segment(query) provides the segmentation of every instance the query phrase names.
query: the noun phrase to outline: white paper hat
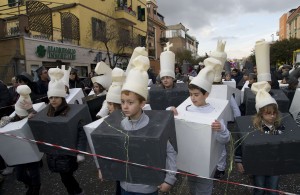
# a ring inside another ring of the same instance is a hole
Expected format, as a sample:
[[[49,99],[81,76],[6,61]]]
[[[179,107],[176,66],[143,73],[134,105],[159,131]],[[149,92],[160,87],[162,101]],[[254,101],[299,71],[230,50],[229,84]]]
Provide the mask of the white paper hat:
[[[218,40],[217,45],[217,46],[216,50],[211,53],[210,57],[214,58],[220,61],[221,62],[220,66],[219,66],[214,69],[215,71],[215,75],[214,82],[220,82],[222,79],[222,73],[225,62],[227,59],[227,55],[225,51],[224,53],[226,43],[225,41],[223,42],[222,40]]]
[[[196,77],[194,77],[190,83],[191,84],[193,84],[205,90],[209,93],[211,92],[211,88],[213,83],[214,75],[215,74],[212,67],[208,67],[204,66],[206,67],[202,69]]]
[[[255,53],[257,72],[257,80],[258,82],[263,81],[271,81],[270,66],[270,44],[263,39],[258,41],[257,41],[255,45]]]
[[[221,73],[223,69],[222,62],[219,60],[215,58],[209,57],[204,60],[205,67],[211,67],[214,71],[214,75],[215,73],[214,80],[212,81],[216,82],[220,82],[222,78],[222,74]]]
[[[72,68],[70,66],[68,70],[65,69],[65,65],[63,65],[62,64],[61,69],[64,73],[64,75],[62,79],[64,84],[69,88],[69,79],[70,73]]]
[[[252,84],[251,89],[256,95],[256,104],[255,106],[258,113],[259,111],[259,109],[270,104],[277,104],[276,100],[269,94],[269,92],[271,88],[270,84],[266,81],[260,81],[262,82],[257,82]]]
[[[64,74],[63,70],[62,70],[58,68],[51,68],[48,70],[48,74],[50,78],[50,81],[48,85],[48,91],[47,93],[48,97],[61,97],[65,98],[66,94],[65,85],[62,78],[63,78]]]
[[[126,78],[126,80],[122,88],[122,91],[126,91],[125,90],[137,93],[138,94],[145,98],[145,100],[147,100],[148,92],[148,75],[147,70],[148,70],[150,66],[150,62],[148,58],[149,57],[147,57],[140,55],[133,60],[133,67],[128,74]]]
[[[147,57],[148,57],[148,53],[145,47],[136,47],[133,52],[132,54],[126,70],[126,74],[127,76],[129,72],[133,67],[133,60],[140,55]]]
[[[92,83],[96,83],[95,82],[101,85],[106,89],[108,89],[112,82],[112,78],[111,73],[112,75],[112,70],[105,62],[101,61],[102,62],[98,62],[95,68],[95,71],[99,76],[92,77],[91,79]]]
[[[106,101],[109,102],[120,104],[121,104],[121,94],[122,86],[125,80],[126,76],[125,77],[125,73],[122,69],[115,67],[112,71],[112,84],[109,88],[108,92],[106,96]]]
[[[20,96],[18,100],[15,105],[15,111],[18,116],[22,116],[23,117],[28,115],[28,114],[27,110],[23,109],[21,106],[21,101],[22,103],[25,99],[27,103],[28,102],[32,102],[30,97],[29,94],[31,93],[31,89],[26,85],[19,85],[16,90],[17,92]]]
[[[165,76],[169,76],[175,79],[175,55],[172,51],[168,50],[174,45],[167,42],[167,46],[165,47],[164,48],[164,52],[161,53],[160,58],[160,78],[164,77]]]

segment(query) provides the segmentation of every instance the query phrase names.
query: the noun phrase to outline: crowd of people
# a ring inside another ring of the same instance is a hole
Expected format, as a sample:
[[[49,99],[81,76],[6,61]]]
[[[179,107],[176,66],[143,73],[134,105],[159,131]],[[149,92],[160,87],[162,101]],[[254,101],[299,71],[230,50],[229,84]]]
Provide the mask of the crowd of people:
[[[283,90],[291,102],[298,86],[299,75],[291,71],[293,67],[286,65],[281,66],[277,71],[270,74],[270,79],[263,81],[258,81],[258,74],[256,64],[250,69],[232,68],[230,72],[221,71],[220,76],[221,80],[216,79],[218,67],[223,67],[225,59],[212,55],[199,65],[198,70],[193,69],[186,75],[182,74],[180,67],[173,63],[161,64],[160,74],[156,77],[150,69],[150,62],[143,48],[138,47],[133,53],[134,59],[131,60],[126,73],[120,68],[111,69],[104,62],[98,63],[94,71],[83,82],[79,79],[77,70],[73,68],[68,70],[53,68],[48,69],[43,66],[37,69],[38,81],[34,83],[32,75],[24,72],[12,78],[12,85],[9,89],[1,80],[0,85],[0,105],[2,117],[8,116],[16,107],[16,116],[6,121],[1,119],[1,128],[11,122],[19,121],[25,117],[33,118],[37,113],[33,108],[33,104],[40,102],[45,102],[49,105],[45,116],[52,118],[59,117],[68,117],[70,112],[77,112],[65,101],[68,90],[74,88],[81,88],[85,95],[89,94],[95,97],[106,97],[101,109],[96,118],[106,119],[113,111],[122,111],[124,117],[115,123],[120,124],[127,136],[130,132],[143,132],[138,130],[147,128],[148,124],[154,123],[144,110],[147,103],[150,107],[155,106],[151,103],[158,93],[171,101],[159,102],[163,104],[161,112],[172,111],[175,117],[183,114],[177,108],[186,98],[190,98],[191,104],[186,107],[185,112],[211,114],[217,109],[211,104],[207,100],[212,90],[213,84],[222,84],[227,81],[235,81],[237,89],[250,88],[256,96],[255,108],[257,112],[254,116],[253,125],[256,129],[266,134],[275,135],[280,135],[284,133],[284,128],[280,121],[280,112],[276,101],[269,93],[270,89],[279,89],[281,84],[289,84]],[[165,142],[165,156],[159,156],[165,160],[165,168],[171,171],[166,173],[164,179],[158,186],[121,180],[116,181],[116,194],[127,195],[140,195],[145,194],[156,195],[160,192],[167,193],[176,181],[176,174],[177,168],[176,159],[180,150],[169,137]],[[78,163],[83,162],[85,158],[82,154],[73,155],[56,153],[46,153],[47,163],[50,171],[60,174],[61,180],[69,194],[84,194],[84,191],[74,176],[74,172],[78,169]],[[12,167],[6,166],[4,159],[0,158],[0,168],[3,172],[0,176],[0,181],[4,180],[2,175],[11,174],[16,168],[17,179],[25,184],[27,188],[26,195],[34,195],[39,194],[41,183],[39,169],[41,165],[41,161],[22,164]],[[214,172],[209,176],[220,180],[225,176],[227,154],[225,145],[230,141],[230,132],[227,127],[227,122],[223,117],[210,123],[211,132],[216,135],[215,139],[222,148],[220,154],[209,154],[219,159]],[[194,195],[203,194],[212,194],[213,186],[213,180],[200,177],[189,177],[188,182],[190,193]],[[278,189],[279,176],[259,175],[253,175],[253,185],[264,188]],[[86,151],[87,147],[87,139],[83,129],[85,124],[78,120],[76,149]],[[245,114],[245,104],[238,106],[232,94],[229,100],[234,119]],[[244,173],[242,148],[238,147],[235,158],[237,168],[240,173]],[[161,61],[175,61],[175,54],[167,48],[162,54]],[[31,91],[30,95],[31,101],[18,102],[23,91]],[[182,100],[173,102],[169,94],[177,94],[178,91],[183,92]],[[98,170],[99,180],[103,181],[103,171],[96,160]],[[225,43],[218,42],[218,52],[224,53]],[[264,194],[263,190],[254,188],[254,194]],[[25,115],[20,115],[17,110],[25,110]],[[150,78],[154,84],[148,88]],[[300,116],[298,113],[297,123],[299,126]],[[268,194],[277,194],[275,191]]]

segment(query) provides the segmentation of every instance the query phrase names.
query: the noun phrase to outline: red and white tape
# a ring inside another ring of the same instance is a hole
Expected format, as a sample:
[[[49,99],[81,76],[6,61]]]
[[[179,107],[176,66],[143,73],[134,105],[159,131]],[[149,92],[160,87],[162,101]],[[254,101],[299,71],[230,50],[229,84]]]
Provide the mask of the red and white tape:
[[[113,161],[120,162],[132,165],[138,166],[155,170],[160,171],[161,171],[188,176],[202,178],[219,182],[224,183],[251,188],[268,191],[271,192],[275,192],[281,194],[292,195],[296,195],[295,193],[285,192],[284,191],[271,189],[259,187],[251,185],[243,184],[241,183],[224,180],[217,179],[213,178],[204,177],[197,175],[182,172],[178,171],[174,171],[155,167],[145,165],[128,161],[118,159],[91,153],[86,152],[62,146],[41,141],[38,141],[7,133],[1,132],[0,133],[0,134],[18,139],[19,139],[39,144],[46,145],[52,147],[70,151],[75,153],[79,153],[84,154],[90,156],[96,156],[96,157],[105,159]]]

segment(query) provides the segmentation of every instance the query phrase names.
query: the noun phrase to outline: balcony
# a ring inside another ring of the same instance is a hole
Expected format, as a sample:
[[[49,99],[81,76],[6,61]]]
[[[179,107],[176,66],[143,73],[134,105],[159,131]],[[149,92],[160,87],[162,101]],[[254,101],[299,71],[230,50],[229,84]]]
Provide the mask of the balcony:
[[[115,16],[116,20],[123,24],[131,26],[136,25],[135,21],[137,20],[136,16],[136,12],[134,11],[129,7],[124,6],[120,6],[115,8]]]

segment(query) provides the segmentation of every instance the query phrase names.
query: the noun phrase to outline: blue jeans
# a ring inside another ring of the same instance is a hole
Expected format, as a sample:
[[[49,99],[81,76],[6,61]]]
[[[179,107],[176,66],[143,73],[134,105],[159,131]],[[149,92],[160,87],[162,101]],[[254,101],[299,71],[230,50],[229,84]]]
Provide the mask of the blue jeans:
[[[158,191],[151,193],[141,193],[129,192],[125,191],[121,186],[121,195],[158,195]]]
[[[253,176],[254,186],[277,190],[278,188],[279,176],[265,176],[255,175]],[[256,189],[254,189],[254,195],[265,195],[263,194],[270,195],[276,195],[279,193],[275,192],[267,191]]]

